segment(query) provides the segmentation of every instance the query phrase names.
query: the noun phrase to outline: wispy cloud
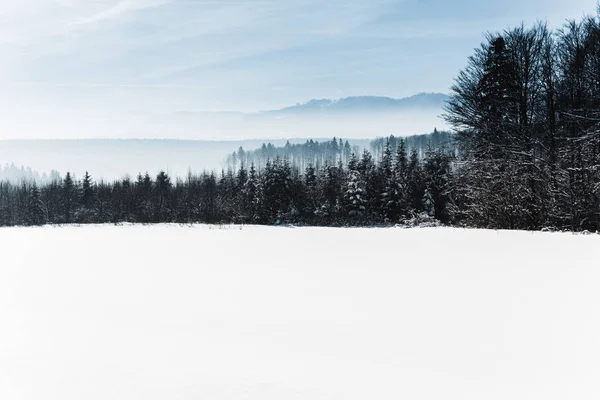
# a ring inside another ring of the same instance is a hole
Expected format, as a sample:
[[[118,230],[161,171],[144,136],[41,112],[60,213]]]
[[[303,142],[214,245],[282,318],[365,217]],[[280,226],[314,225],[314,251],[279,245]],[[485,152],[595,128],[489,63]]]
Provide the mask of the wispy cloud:
[[[0,103],[10,106],[16,116],[20,109],[26,119],[30,108],[61,107],[76,110],[101,110],[108,114],[135,109],[149,113],[175,111],[179,109],[249,109],[272,108],[320,97],[369,94],[401,97],[423,91],[446,91],[485,30],[498,30],[522,21],[547,20],[556,26],[564,20],[594,11],[597,0],[506,0],[502,3],[477,0],[68,0],[0,0]]]
[[[122,0],[104,10],[83,19],[76,21],[75,24],[82,25],[99,22],[105,20],[117,18],[122,15],[134,12],[143,9],[157,7],[171,2],[176,0]]]

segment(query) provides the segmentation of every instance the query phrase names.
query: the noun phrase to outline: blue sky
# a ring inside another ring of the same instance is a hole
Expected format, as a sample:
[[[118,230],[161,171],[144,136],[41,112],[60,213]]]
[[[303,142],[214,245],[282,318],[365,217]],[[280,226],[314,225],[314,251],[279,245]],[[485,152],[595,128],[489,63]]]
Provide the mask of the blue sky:
[[[24,134],[39,129],[34,121],[22,122],[23,115],[42,121],[70,119],[72,125],[109,121],[113,130],[132,122],[131,115],[207,110],[234,110],[249,111],[281,107],[315,98],[336,98],[353,95],[407,96],[420,92],[446,92],[485,30],[498,30],[524,22],[547,20],[551,26],[559,26],[567,18],[576,18],[595,11],[596,0],[508,0],[491,2],[479,0],[260,0],[254,1],[152,0],[0,0],[0,103],[12,122],[0,126],[5,133]]]

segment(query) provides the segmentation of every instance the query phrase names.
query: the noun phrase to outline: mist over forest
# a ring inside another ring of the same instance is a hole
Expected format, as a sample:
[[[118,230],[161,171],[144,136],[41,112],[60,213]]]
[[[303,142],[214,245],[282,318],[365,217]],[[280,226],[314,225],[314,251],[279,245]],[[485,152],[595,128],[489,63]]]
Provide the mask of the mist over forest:
[[[370,149],[370,141],[378,137],[397,136],[408,136],[433,132],[435,127],[442,128],[446,125],[439,117],[448,98],[445,94],[423,93],[400,99],[369,96],[350,97],[337,100],[320,99],[279,109],[252,113],[230,112],[199,112],[189,111],[142,117],[132,126],[124,125],[116,129],[107,128],[102,124],[91,124],[81,120],[78,139],[71,139],[68,131],[61,131],[50,139],[43,138],[53,134],[52,123],[26,139],[12,139],[0,140],[0,165],[5,172],[0,171],[0,177],[12,180],[29,179],[43,180],[55,171],[62,173],[70,172],[80,177],[88,170],[97,179],[112,180],[147,172],[153,175],[164,169],[173,177],[185,177],[190,170],[194,172],[227,169],[230,164],[227,160],[228,155],[242,148],[246,151],[259,150],[263,144],[278,147],[289,144],[303,144],[309,140],[324,142],[335,138],[347,140],[356,150]],[[9,128],[3,135],[11,137]],[[99,139],[85,139],[91,135]]]
[[[288,140],[284,139],[266,140],[224,141],[129,139],[106,139],[102,140],[14,140],[0,141],[0,169],[7,171],[4,177],[14,181],[37,179],[43,180],[44,176],[49,178],[54,170],[63,175],[67,172],[71,172],[77,177],[82,177],[87,170],[97,179],[109,181],[127,176],[134,177],[139,173],[149,172],[154,176],[161,170],[167,171],[172,177],[185,177],[189,171],[200,172],[205,170],[218,171],[227,167],[226,163],[227,155],[241,147],[250,150],[259,149],[263,143],[270,143],[276,146],[284,146]],[[351,142],[361,147],[368,146],[370,140],[355,140]],[[305,139],[290,139],[290,143],[304,143]]]

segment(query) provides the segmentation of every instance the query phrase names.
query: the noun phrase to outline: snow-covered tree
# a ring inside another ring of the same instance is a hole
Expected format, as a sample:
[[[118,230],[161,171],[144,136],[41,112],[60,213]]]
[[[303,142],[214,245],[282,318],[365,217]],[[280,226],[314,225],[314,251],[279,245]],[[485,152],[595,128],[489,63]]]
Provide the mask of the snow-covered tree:
[[[47,214],[47,210],[45,205],[41,198],[39,190],[36,183],[34,182],[30,190],[28,202],[28,210],[27,214],[28,218],[28,225],[42,225],[46,224],[48,219]]]

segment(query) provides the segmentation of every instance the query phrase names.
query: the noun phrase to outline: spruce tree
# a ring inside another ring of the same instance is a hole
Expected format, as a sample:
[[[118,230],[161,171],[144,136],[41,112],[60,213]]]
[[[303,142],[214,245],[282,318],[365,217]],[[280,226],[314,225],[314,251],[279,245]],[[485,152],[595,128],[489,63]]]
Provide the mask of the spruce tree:
[[[39,190],[35,181],[32,186],[29,194],[28,205],[28,225],[43,225],[47,223],[47,210],[45,205],[41,198]]]
[[[362,224],[364,221],[366,210],[365,182],[361,180],[361,175],[358,170],[358,161],[353,153],[349,159],[348,167],[349,171],[347,180],[346,191],[344,195],[344,202],[347,215],[352,224]]]
[[[76,193],[73,178],[68,171],[63,182],[62,204],[63,206],[63,220],[66,224],[73,222],[73,217],[75,212],[76,204],[76,199],[75,201]]]
[[[160,171],[156,178],[155,188],[157,197],[156,199],[155,214],[156,222],[169,222],[170,218],[170,193],[172,186],[171,180],[167,173],[163,171]]]
[[[408,161],[406,147],[404,139],[400,139],[397,148],[394,169],[395,176],[400,187],[406,187],[408,171]]]
[[[412,212],[417,214],[424,210],[422,201],[425,194],[426,187],[425,184],[421,165],[417,151],[413,150],[411,153],[407,169],[407,200],[409,207],[412,211]]]
[[[448,210],[450,183],[450,157],[442,151],[433,149],[427,152],[424,164],[425,185],[426,189],[424,197],[424,202],[425,210],[429,212],[431,216],[442,222],[448,222]]]
[[[393,166],[393,159],[390,140],[387,140],[380,165],[379,172],[381,184],[383,188],[381,196],[381,210],[383,214],[384,221],[389,222],[397,222],[400,213],[401,201],[401,195],[399,186],[395,174]]]
[[[243,192],[247,222],[256,223],[260,221],[260,210],[261,206],[260,189],[260,180],[255,168],[254,163],[252,163],[250,167],[247,180]]]
[[[82,190],[81,203],[83,207],[87,209],[91,209],[93,205],[94,200],[94,196],[92,179],[87,170],[82,181]]]

